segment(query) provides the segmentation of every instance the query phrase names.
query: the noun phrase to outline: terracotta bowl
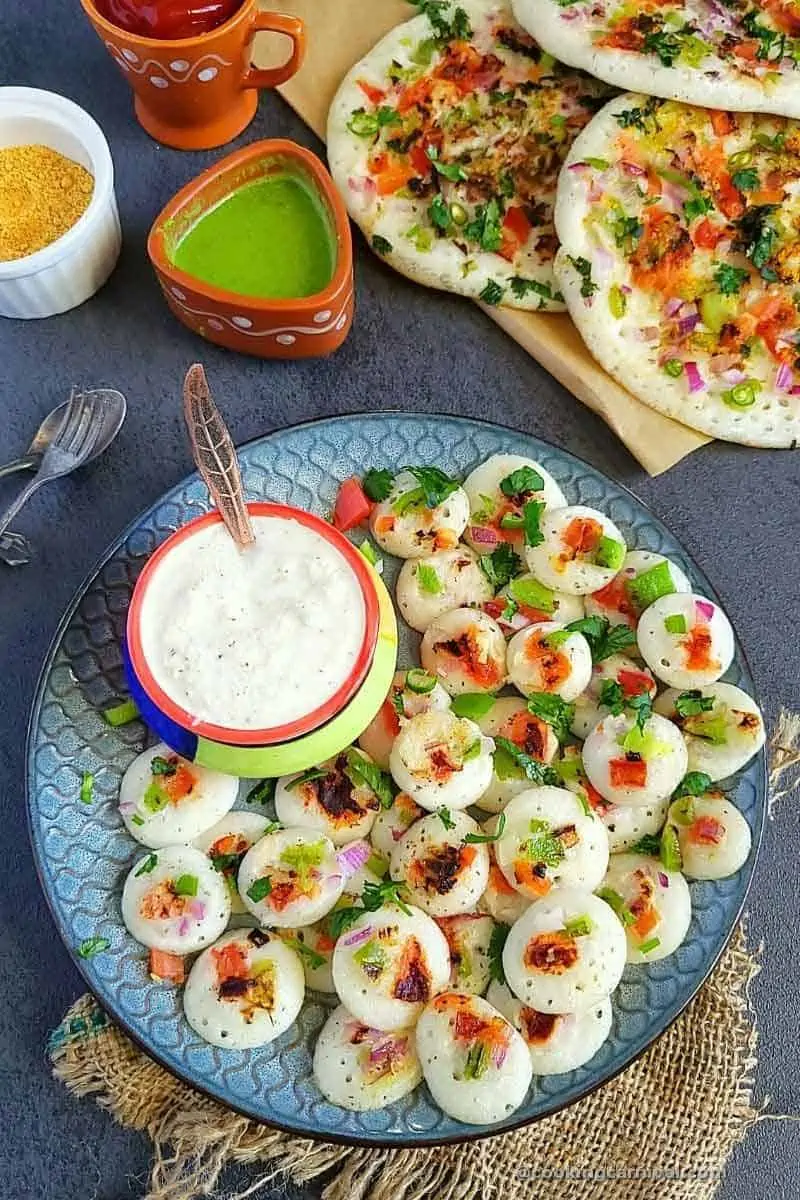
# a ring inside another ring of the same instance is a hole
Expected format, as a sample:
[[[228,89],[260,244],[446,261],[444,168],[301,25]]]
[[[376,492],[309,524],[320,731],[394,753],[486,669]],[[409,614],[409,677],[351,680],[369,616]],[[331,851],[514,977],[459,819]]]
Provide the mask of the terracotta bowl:
[[[192,180],[172,198],[156,219],[148,237],[148,252],[170,309],[184,325],[206,339],[235,351],[271,358],[296,358],[326,355],[342,344],[352,324],[354,296],[351,234],[345,207],[326,169],[318,157],[290,140],[267,138],[227,156]],[[180,270],[170,261],[176,246],[201,215],[243,185],[277,171],[297,173],[316,190],[329,217],[336,248],[335,268],[329,285],[314,295],[289,299],[257,298],[218,288]]]

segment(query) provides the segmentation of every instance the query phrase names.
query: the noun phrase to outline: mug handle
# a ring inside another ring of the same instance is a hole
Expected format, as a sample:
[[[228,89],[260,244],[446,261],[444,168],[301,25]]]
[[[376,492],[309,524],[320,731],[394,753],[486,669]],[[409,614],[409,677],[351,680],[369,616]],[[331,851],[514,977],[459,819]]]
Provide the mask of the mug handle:
[[[260,69],[250,66],[243,76],[241,87],[246,88],[272,88],[286,81],[294,75],[300,66],[304,56],[306,43],[304,22],[296,17],[269,11],[258,11],[253,21],[247,44],[249,48],[256,33],[262,31],[282,33],[292,40],[292,52],[286,63],[274,68]]]

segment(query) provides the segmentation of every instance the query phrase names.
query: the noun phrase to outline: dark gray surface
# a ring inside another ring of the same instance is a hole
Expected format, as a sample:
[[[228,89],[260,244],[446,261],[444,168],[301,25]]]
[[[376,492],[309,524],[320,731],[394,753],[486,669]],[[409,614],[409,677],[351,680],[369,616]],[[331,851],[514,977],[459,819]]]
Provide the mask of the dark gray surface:
[[[119,386],[129,397],[130,415],[122,435],[106,458],[77,478],[53,485],[33,501],[17,524],[38,546],[35,562],[16,572],[0,567],[0,791],[5,821],[0,917],[0,1180],[11,1196],[52,1200],[120,1200],[141,1195],[149,1158],[144,1138],[118,1129],[91,1101],[74,1101],[50,1078],[44,1054],[45,1037],[83,987],[50,921],[33,869],[25,824],[22,789],[25,728],[38,670],[63,607],[105,546],[134,515],[191,468],[178,407],[185,366],[202,357],[237,442],[310,417],[394,407],[490,418],[544,437],[587,459],[636,491],[672,528],[717,586],[746,648],[771,722],[782,705],[798,707],[797,597],[800,593],[797,503],[800,457],[717,445],[703,449],[657,480],[649,479],[600,421],[584,409],[469,303],[414,287],[374,260],[357,237],[357,317],[351,336],[333,359],[296,365],[260,362],[206,346],[178,325],[166,310],[146,259],[144,244],[152,218],[173,192],[219,153],[187,155],[155,146],[134,122],[127,90],[81,15],[76,0],[0,0],[0,81],[59,90],[90,110],[109,137],[115,161],[125,248],[118,268],[103,293],[73,313],[41,322],[0,321],[0,461],[21,453],[42,416],[76,383]],[[761,1032],[758,1096],[771,1096],[774,1111],[795,1112],[800,1106],[797,970],[799,808],[789,803],[768,828],[750,902],[752,942],[765,941],[764,970],[753,988]],[[798,1196],[800,1129],[786,1123],[759,1126],[735,1156],[719,1193],[721,1200],[788,1200]],[[287,135],[318,150],[313,138],[278,97],[267,97],[244,139]],[[0,483],[0,503],[13,494],[13,482]],[[251,1176],[232,1172],[224,1181],[230,1186]]]

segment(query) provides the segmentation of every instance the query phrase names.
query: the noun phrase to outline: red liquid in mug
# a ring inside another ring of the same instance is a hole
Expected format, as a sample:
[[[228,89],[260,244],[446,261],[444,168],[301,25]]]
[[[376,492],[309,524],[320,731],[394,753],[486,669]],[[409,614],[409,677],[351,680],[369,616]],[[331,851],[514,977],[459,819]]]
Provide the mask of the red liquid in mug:
[[[242,5],[243,0],[96,0],[96,7],[103,17],[120,28],[141,37],[150,37],[165,40],[177,40],[196,36],[210,32],[229,20]]]

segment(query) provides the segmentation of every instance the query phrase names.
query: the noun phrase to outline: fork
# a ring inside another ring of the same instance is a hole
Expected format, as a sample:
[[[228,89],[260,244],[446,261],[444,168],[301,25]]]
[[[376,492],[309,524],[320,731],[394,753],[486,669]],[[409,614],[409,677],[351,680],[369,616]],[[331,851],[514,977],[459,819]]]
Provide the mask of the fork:
[[[66,475],[81,465],[91,454],[104,423],[104,403],[92,393],[81,393],[72,396],[67,406],[60,428],[44,454],[38,471],[0,518],[0,547],[7,548],[7,542],[4,538],[9,525],[23,506],[38,489],[48,482]]]

